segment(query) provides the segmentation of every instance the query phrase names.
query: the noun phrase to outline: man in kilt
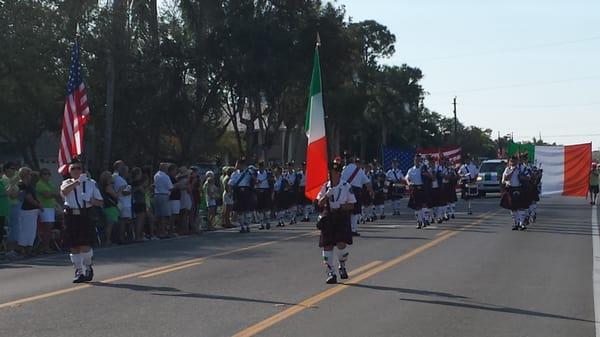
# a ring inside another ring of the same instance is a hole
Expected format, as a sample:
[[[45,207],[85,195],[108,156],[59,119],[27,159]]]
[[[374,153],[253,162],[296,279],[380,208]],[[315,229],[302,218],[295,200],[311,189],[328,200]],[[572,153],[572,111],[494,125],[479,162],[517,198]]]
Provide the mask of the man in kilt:
[[[433,220],[440,224],[442,223],[445,217],[445,212],[447,203],[446,198],[444,187],[444,180],[447,175],[447,171],[446,166],[442,165],[443,159],[444,161],[442,154],[434,159],[434,163],[431,167],[430,171],[433,177],[432,183],[431,196],[431,203],[430,208],[432,208]]]
[[[288,181],[283,175],[281,167],[274,167],[274,183],[273,198],[275,209],[276,218],[278,222],[277,227],[285,227],[285,215],[287,210],[290,206],[290,190]]]
[[[346,264],[349,254],[347,246],[353,243],[351,223],[351,215],[356,199],[352,191],[350,183],[341,180],[342,164],[340,160],[335,160],[330,164],[329,180],[321,189],[317,197],[318,205],[321,211],[319,219],[318,226],[321,232],[320,236],[319,245],[322,249],[323,260],[326,267],[327,273],[326,284],[337,284],[337,277],[334,266],[333,248],[337,246],[338,268],[340,279],[348,279],[348,274],[346,268]]]
[[[467,214],[472,216],[471,200],[479,197],[477,191],[472,189],[476,189],[477,184],[474,184],[479,173],[477,166],[473,163],[469,155],[467,154],[464,161],[463,165],[459,168],[458,173],[460,177],[461,189],[461,195],[463,200],[467,201]]]
[[[258,164],[258,168],[256,175],[255,189],[257,198],[257,205],[256,210],[257,210],[260,223],[260,230],[271,228],[270,221],[270,212],[272,208],[273,177],[270,171],[266,170],[265,163],[261,161]]]
[[[374,167],[374,168],[370,175],[371,183],[374,193],[373,204],[371,212],[371,216],[374,220],[379,216],[380,220],[385,218],[385,207],[386,185],[386,175],[382,167]]]
[[[60,193],[64,201],[64,216],[63,247],[70,249],[70,259],[74,266],[75,270],[75,275],[73,279],[73,283],[79,283],[92,281],[93,277],[92,259],[93,255],[93,251],[92,247],[96,239],[96,231],[91,219],[91,207],[103,205],[102,197],[96,185],[95,181],[87,177],[87,175],[82,173],[83,168],[81,163],[77,162],[73,162],[69,166],[68,170],[70,178],[63,181],[60,188]]]
[[[444,164],[446,168],[447,173],[443,186],[445,198],[447,203],[445,220],[454,219],[455,217],[455,211],[456,203],[458,200],[456,193],[456,189],[458,182],[458,175],[454,164],[447,159],[445,159]]]
[[[422,165],[422,158],[418,154],[414,159],[414,166],[409,169],[405,178],[410,190],[410,197],[407,206],[415,211],[415,217],[417,221],[417,228],[420,229],[427,226],[429,222],[427,211],[428,198],[427,191],[425,186],[427,177],[431,177],[427,171],[426,166]]]
[[[303,162],[301,169],[298,170],[297,174],[300,178],[299,189],[297,193],[298,206],[303,216],[302,222],[310,222],[310,217],[312,201],[306,197],[305,193],[306,179],[306,162]]]
[[[524,187],[526,191],[527,198],[529,206],[526,213],[525,225],[536,222],[537,216],[537,203],[540,199],[540,188],[542,173],[543,172],[536,167],[529,164],[528,152],[522,152],[520,156],[521,165],[524,167],[525,175],[529,177],[529,180],[524,183]]]
[[[344,167],[341,175],[341,179],[351,185],[353,193],[356,199],[354,206],[354,210],[351,217],[352,233],[353,236],[361,236],[358,232],[358,224],[362,211],[362,207],[368,199],[368,197],[373,197],[373,191],[369,179],[363,169],[356,162],[350,152],[344,152],[345,160],[345,167]],[[363,186],[367,184],[366,188],[370,196],[365,195],[363,191]]]
[[[406,183],[404,179],[404,175],[402,171],[398,166],[398,160],[393,158],[392,163],[392,168],[386,172],[386,182],[388,193],[388,199],[391,200],[393,212],[393,215],[400,215],[400,199],[402,199],[405,191],[405,187]]]
[[[250,224],[253,213],[257,205],[257,198],[253,187],[255,183],[256,176],[254,171],[247,167],[246,160],[243,158],[236,162],[236,171],[231,176],[228,184],[232,187],[234,200],[234,210],[236,214],[240,228],[240,233],[246,233],[250,232]]]
[[[526,228],[525,220],[526,216],[526,210],[529,206],[525,188],[523,183],[527,180],[525,175],[524,168],[519,162],[519,159],[516,155],[510,158],[509,163],[505,169],[502,176],[502,183],[505,187],[502,195],[500,204],[502,208],[509,209],[514,221],[512,230],[525,230]]]

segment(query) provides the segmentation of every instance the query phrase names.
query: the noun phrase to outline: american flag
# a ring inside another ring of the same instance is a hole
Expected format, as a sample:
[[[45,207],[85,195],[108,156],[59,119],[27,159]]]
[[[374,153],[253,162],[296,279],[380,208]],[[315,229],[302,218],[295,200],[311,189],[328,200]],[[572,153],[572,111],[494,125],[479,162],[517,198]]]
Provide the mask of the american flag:
[[[87,100],[86,88],[83,81],[79,59],[79,43],[76,41],[73,47],[71,55],[71,64],[69,70],[69,77],[67,87],[67,93],[64,110],[61,137],[61,141],[58,158],[59,168],[59,173],[66,174],[68,164],[76,157],[81,155],[83,151],[84,128],[89,118],[89,108]]]
[[[390,147],[383,147],[383,163],[386,170],[390,169],[392,165],[392,160],[398,160],[398,166],[402,171],[405,175],[409,168],[413,166],[414,161],[415,151],[413,150],[408,150]]]

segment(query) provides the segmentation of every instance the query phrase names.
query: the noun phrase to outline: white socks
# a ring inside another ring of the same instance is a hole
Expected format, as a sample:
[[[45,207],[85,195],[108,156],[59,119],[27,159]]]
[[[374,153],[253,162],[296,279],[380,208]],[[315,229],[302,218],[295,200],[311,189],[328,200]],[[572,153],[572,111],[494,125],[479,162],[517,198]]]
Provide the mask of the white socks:
[[[90,250],[87,252],[80,253],[81,259],[82,257],[82,262],[83,266],[87,268],[88,267],[92,265],[93,250],[91,247]]]
[[[385,206],[383,205],[378,205],[377,207],[379,215],[381,216],[385,215]]]
[[[341,267],[345,268],[345,264],[348,258],[349,253],[346,248],[342,249],[338,249],[338,253],[337,254],[340,267]]]
[[[70,255],[70,259],[73,264],[75,269],[83,271],[84,269],[83,257],[81,254],[77,253],[78,254],[71,253]]]
[[[325,264],[330,272],[334,271],[333,260],[333,250],[329,251],[327,251],[323,250],[322,254],[323,256],[323,260]]]

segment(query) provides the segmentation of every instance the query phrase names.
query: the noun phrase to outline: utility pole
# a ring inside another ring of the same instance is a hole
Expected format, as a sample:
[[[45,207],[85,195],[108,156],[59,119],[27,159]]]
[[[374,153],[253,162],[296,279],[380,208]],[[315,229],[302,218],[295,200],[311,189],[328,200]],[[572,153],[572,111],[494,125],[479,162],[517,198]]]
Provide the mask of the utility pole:
[[[453,100],[453,104],[454,122],[454,133],[455,141],[458,139],[457,134],[457,112],[456,108],[457,104],[457,97],[455,96]]]

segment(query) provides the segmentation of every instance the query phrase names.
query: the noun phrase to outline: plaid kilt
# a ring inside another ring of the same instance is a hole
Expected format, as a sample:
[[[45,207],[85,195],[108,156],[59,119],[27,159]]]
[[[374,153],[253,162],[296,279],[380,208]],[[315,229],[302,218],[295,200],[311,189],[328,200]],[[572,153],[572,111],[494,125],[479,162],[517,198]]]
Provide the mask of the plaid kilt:
[[[63,224],[65,228],[62,234],[62,245],[65,249],[81,246],[93,246],[96,241],[96,229],[88,215],[84,213],[81,215],[64,214]]]
[[[319,242],[319,247],[332,246],[342,242],[351,245],[353,241],[351,225],[351,214],[347,211],[333,211],[327,216],[328,220],[321,230]]]

